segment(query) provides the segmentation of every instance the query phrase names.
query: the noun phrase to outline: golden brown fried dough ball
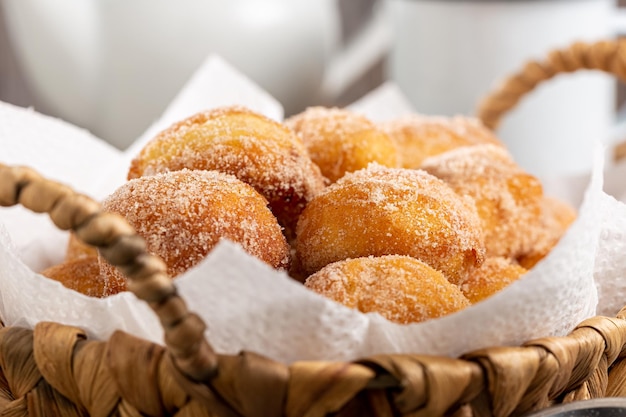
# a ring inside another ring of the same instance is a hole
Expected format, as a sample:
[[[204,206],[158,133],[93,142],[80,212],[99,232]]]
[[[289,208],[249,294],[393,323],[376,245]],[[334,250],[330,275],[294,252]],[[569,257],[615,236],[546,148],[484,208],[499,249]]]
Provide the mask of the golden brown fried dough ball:
[[[143,177],[128,181],[103,201],[103,209],[124,216],[137,233],[145,239],[148,252],[163,258],[170,276],[175,277],[201,261],[221,239],[228,239],[241,245],[244,250],[275,268],[288,268],[289,248],[276,219],[267,207],[267,202],[256,190],[233,176],[214,171],[184,170]],[[103,272],[107,275],[115,273],[110,265],[102,260]]]
[[[503,289],[519,278],[528,271],[509,258],[499,257],[488,257],[480,267],[471,272],[467,279],[460,284],[461,290],[471,303],[476,303],[489,297]]]
[[[285,124],[290,127],[301,136],[314,162],[320,167],[322,174],[333,183],[346,173],[367,167],[370,162],[376,162],[382,165],[393,167],[398,166],[398,160],[397,149],[391,138],[366,117],[346,109],[318,107],[310,107],[303,112],[286,119]]]
[[[456,285],[450,283],[441,272],[414,258],[407,256],[368,257],[344,260],[326,266],[306,280],[305,286],[314,291],[346,306],[365,313],[376,312],[391,321],[403,324],[423,321],[439,317],[461,310],[471,305]]]
[[[252,186],[268,200],[272,211],[286,229],[286,234],[291,235],[303,207],[326,185],[318,167],[312,162],[304,145],[296,134],[281,124],[243,107],[225,107],[199,113],[173,125],[159,134],[143,148],[139,155],[133,160],[128,175],[128,179],[186,168],[190,169],[215,170],[233,175]]]
[[[546,195],[542,200],[541,209],[541,217],[538,225],[534,226],[537,230],[535,243],[529,251],[520,255],[517,260],[524,267],[528,269],[532,268],[550,252],[577,217],[576,210],[568,204],[560,200]]]
[[[442,272],[450,282],[459,283],[474,268],[482,263],[485,251],[481,226],[472,200],[458,195],[447,184],[424,171],[385,167],[372,163],[368,168],[347,174],[334,184],[328,187],[309,204],[303,213],[297,226],[296,250],[301,267],[306,274],[314,273],[326,265],[341,260],[366,256],[399,255],[408,255],[419,259]]]
[[[66,253],[65,260],[71,260],[78,259],[86,257],[98,257],[98,251],[96,248],[84,243],[78,239],[74,233],[70,232],[68,242]]]
[[[460,116],[450,117],[410,114],[385,122],[380,123],[379,127],[389,135],[396,144],[399,154],[401,167],[414,169],[419,168],[424,159],[459,147],[485,143],[504,146],[489,128],[484,126],[478,119]]]
[[[64,261],[63,263],[48,268],[41,273],[48,278],[58,281],[66,287],[73,290],[88,296],[101,298],[116,294],[127,290],[127,283],[125,278],[120,275],[109,276],[105,276],[100,273],[99,261],[97,256],[86,256]]]
[[[485,234],[485,243],[488,256],[503,256],[513,258],[529,251],[535,242],[536,229],[528,226],[538,222],[541,212],[541,202],[543,198],[543,189],[538,179],[522,170],[512,159],[506,150],[501,147],[487,144],[458,148],[425,160],[422,165],[423,169],[447,182],[457,193],[474,198]]]

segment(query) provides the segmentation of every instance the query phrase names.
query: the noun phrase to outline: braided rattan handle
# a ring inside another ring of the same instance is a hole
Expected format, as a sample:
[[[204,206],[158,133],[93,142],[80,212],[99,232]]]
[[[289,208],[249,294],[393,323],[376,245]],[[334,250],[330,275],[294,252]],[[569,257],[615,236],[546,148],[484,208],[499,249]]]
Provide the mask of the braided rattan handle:
[[[117,267],[129,278],[128,287],[137,297],[149,303],[159,318],[165,333],[165,341],[174,362],[185,375],[196,381],[206,381],[215,374],[217,367],[216,355],[204,337],[206,326],[200,317],[188,311],[186,304],[178,294],[172,280],[166,273],[166,266],[162,260],[146,252],[145,242],[121,216],[101,211],[99,204],[88,197],[77,193],[68,187],[46,179],[31,169],[23,167],[12,167],[0,164],[0,206],[11,206],[20,204],[36,213],[48,213],[54,224],[62,230],[71,230],[84,242],[98,248],[102,256],[109,262]]]
[[[488,128],[496,129],[504,115],[515,107],[522,97],[530,92],[541,83],[559,74],[574,72],[580,70],[600,70],[614,75],[623,82],[626,82],[626,40],[617,40],[613,41],[602,41],[594,43],[575,43],[566,48],[552,51],[543,61],[530,61],[518,72],[508,77],[493,91],[484,98],[479,105],[477,115]],[[620,158],[626,154],[626,150],[618,146],[615,157]],[[626,147],[626,144],[620,146]]]

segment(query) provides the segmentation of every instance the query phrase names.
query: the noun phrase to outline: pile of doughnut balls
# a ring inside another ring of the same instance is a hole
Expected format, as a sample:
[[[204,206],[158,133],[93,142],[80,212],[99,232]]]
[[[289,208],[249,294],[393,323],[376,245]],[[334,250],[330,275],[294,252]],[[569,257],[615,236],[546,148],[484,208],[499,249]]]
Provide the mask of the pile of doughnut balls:
[[[103,210],[122,214],[146,241],[148,250],[164,260],[173,279],[201,261],[221,239],[229,239],[273,268],[283,270],[310,290],[365,313],[373,311],[396,323],[420,322],[459,311],[496,293],[519,278],[550,252],[577,215],[573,207],[543,194],[541,182],[518,166],[499,139],[476,119],[465,117],[443,117],[414,114],[377,124],[363,116],[344,108],[311,107],[279,123],[244,107],[234,106],[206,110],[170,126],[148,142],[131,163],[126,182],[102,202]],[[65,261],[45,270],[42,274],[90,297],[106,297],[127,289],[126,278],[94,251],[70,235]]]

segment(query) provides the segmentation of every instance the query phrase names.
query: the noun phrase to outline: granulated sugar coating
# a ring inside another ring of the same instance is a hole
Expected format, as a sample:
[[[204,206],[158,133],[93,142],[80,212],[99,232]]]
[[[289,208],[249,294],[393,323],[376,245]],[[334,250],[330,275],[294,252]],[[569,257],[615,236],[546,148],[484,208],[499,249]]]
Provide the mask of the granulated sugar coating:
[[[471,273],[460,285],[463,294],[469,299],[471,303],[476,303],[491,296],[503,289],[526,273],[528,271],[509,258],[501,257],[488,257],[482,265]]]
[[[485,234],[485,243],[488,256],[502,256],[514,258],[531,250],[536,242],[539,226],[543,193],[542,186],[538,179],[522,170],[513,160],[503,147],[486,144],[458,148],[425,160],[422,165],[423,169],[448,183],[457,193],[474,198]]]
[[[558,242],[569,227],[576,219],[577,215],[576,210],[568,204],[555,198],[545,195],[541,202],[541,214],[536,241],[530,251],[521,254],[517,259],[520,265],[528,269],[530,269],[546,256]]]
[[[88,296],[101,298],[116,294],[127,290],[127,282],[126,278],[118,274],[112,275],[103,275],[100,271],[99,259],[97,255],[92,255],[71,259],[50,267],[41,272],[42,275],[59,282],[64,286],[78,292]]]
[[[407,256],[390,255],[379,257],[367,257],[345,260],[330,264],[308,278],[305,283],[306,287],[333,300],[364,313],[376,312],[391,321],[398,323],[408,323],[419,322],[453,313],[469,306],[469,302],[456,285],[450,283],[441,272],[414,258]]]
[[[146,241],[148,251],[161,257],[165,261],[169,275],[175,277],[200,261],[220,240],[225,238],[240,244],[248,253],[259,258],[275,268],[284,268],[288,267],[289,249],[276,219],[267,207],[267,201],[251,187],[233,176],[214,171],[184,170],[129,180],[103,202],[103,209],[123,215]],[[109,265],[102,262],[104,274],[114,273]]]
[[[299,215],[305,205],[326,185],[319,169],[312,161],[303,143],[296,134],[281,124],[245,108],[235,106],[214,109],[196,114],[169,127],[147,144],[132,162],[128,175],[128,179],[186,168],[191,169],[214,170],[231,174],[252,186],[268,200],[272,211],[289,234],[293,231]]]
[[[334,184],[328,187],[307,206],[298,223],[296,245],[297,255],[305,273],[310,274],[333,262],[355,257],[391,255],[408,255],[419,259],[441,272],[453,283],[461,282],[471,270],[483,262],[485,250],[481,225],[472,200],[458,195],[442,181],[424,171],[385,167],[371,163],[368,168],[347,174]]]
[[[389,135],[398,148],[401,166],[405,168],[419,168],[423,160],[431,156],[437,155],[458,147],[484,143],[504,146],[496,136],[477,119],[461,116],[450,117],[421,115],[412,113],[389,121],[379,123],[379,127]]]
[[[298,133],[304,142],[314,162],[320,167],[322,174],[332,182],[342,177],[345,173],[364,168],[371,162],[376,162],[382,165],[393,167],[398,167],[398,158],[397,149],[391,138],[366,117],[346,109],[319,107],[310,107],[303,112],[293,116],[284,123]]]
[[[98,250],[94,247],[80,241],[78,237],[72,232],[70,232],[67,247],[66,253],[65,260],[71,260],[83,258],[88,257],[96,257],[98,254]]]

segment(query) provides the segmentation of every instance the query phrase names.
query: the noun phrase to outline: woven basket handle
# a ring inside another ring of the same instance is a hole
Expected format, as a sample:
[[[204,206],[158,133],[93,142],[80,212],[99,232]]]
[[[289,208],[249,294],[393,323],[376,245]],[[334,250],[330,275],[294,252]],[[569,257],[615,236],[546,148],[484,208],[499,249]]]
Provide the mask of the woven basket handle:
[[[477,115],[487,127],[496,130],[503,116],[517,105],[521,98],[531,91],[542,82],[562,73],[568,73],[580,70],[600,70],[614,75],[623,82],[626,82],[626,40],[616,40],[591,43],[577,42],[566,48],[552,51],[543,61],[530,61],[518,72],[508,77],[493,91],[483,98],[478,108]],[[626,156],[626,142],[617,146],[614,156],[618,159]]]
[[[48,213],[54,224],[62,230],[72,230],[80,240],[99,249],[100,253],[108,262],[117,267],[129,278],[128,287],[138,298],[147,302],[158,316],[163,327],[166,345],[177,367],[189,378],[196,381],[206,381],[216,374],[218,358],[204,336],[206,325],[198,315],[189,312],[183,299],[179,296],[162,260],[146,251],[145,241],[135,231],[122,216],[101,211],[100,205],[89,197],[75,192],[66,186],[44,178],[30,168],[6,166],[0,163],[0,206],[8,207],[19,204],[36,213]]]

